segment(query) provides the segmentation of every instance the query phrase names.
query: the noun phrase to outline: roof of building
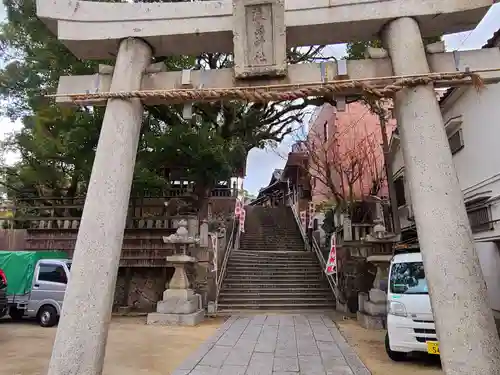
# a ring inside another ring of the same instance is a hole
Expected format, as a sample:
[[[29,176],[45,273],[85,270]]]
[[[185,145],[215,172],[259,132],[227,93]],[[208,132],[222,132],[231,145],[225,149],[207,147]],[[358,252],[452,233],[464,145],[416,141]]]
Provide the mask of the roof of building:
[[[495,47],[496,44],[500,38],[500,29],[498,29],[493,35],[486,43],[482,48],[491,48]]]
[[[485,44],[482,48],[493,48],[498,42],[500,38],[500,29],[498,29],[493,35]],[[444,102],[455,90],[457,88],[449,88],[441,95],[440,96],[438,100],[440,104]]]

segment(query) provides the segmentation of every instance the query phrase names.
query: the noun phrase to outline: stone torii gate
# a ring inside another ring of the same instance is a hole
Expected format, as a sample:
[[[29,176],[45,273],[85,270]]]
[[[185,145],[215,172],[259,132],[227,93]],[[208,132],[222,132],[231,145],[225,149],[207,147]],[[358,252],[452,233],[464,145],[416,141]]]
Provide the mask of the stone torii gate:
[[[74,255],[71,277],[49,367],[49,375],[101,375],[126,217],[144,104],[192,100],[240,97],[235,92],[251,92],[259,86],[275,85],[267,91],[283,92],[283,98],[301,97],[297,90],[338,85],[331,89],[340,104],[345,96],[364,92],[363,85],[352,80],[366,81],[380,88],[400,77],[431,77],[435,86],[453,86],[467,83],[469,74],[460,71],[482,71],[481,76],[486,82],[499,82],[500,50],[496,48],[445,54],[441,43],[424,48],[422,38],[473,29],[492,5],[492,0],[378,0],[281,0],[229,0],[180,3],[106,3],[65,0],[37,0],[37,14],[73,54],[84,59],[117,59],[114,67],[102,66],[95,76],[61,77],[56,99],[62,105],[107,105]],[[446,374],[498,374],[500,366],[500,344],[486,296],[486,290],[455,171],[433,85],[422,79],[419,84],[400,90],[396,95],[395,106],[416,220],[442,352],[441,357]],[[287,66],[286,47],[373,39],[376,34],[382,37],[387,53],[372,59]],[[234,53],[234,70],[166,72],[162,65],[150,64],[152,56],[198,54],[204,52]],[[449,75],[428,75],[444,72]]]

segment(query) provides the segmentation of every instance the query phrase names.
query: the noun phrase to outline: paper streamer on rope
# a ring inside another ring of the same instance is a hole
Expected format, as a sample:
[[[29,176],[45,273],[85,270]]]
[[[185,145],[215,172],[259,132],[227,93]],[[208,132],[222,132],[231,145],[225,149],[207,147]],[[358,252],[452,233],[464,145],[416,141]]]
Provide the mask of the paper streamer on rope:
[[[305,211],[300,211],[299,215],[302,227],[305,229],[307,228],[307,211],[303,210]]]
[[[337,254],[336,239],[336,235],[334,232],[331,237],[330,246],[330,251],[327,263],[325,272],[329,275],[338,273],[337,272]]]
[[[315,212],[315,205],[313,202],[309,202],[308,208],[309,214],[309,223],[308,227],[309,229],[313,229],[314,225],[313,224]]]
[[[239,219],[240,228],[240,232],[243,233],[245,232],[245,224],[246,212],[244,208],[241,208]]]

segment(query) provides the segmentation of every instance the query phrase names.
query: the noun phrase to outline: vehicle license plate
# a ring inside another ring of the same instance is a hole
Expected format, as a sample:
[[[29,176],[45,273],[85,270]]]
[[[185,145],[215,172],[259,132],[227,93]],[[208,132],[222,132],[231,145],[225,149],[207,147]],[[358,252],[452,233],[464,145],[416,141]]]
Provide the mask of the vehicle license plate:
[[[440,354],[439,349],[439,344],[438,342],[434,342],[428,341],[427,344],[427,350],[429,354],[433,354],[438,355]]]

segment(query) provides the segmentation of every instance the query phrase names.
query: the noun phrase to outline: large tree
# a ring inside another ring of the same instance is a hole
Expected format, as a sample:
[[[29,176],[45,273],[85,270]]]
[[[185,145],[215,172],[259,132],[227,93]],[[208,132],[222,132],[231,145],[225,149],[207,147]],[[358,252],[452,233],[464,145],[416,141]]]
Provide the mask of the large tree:
[[[3,0],[7,11],[7,22],[1,27],[0,46],[3,53],[0,74],[0,97],[6,103],[2,114],[23,123],[22,129],[7,140],[6,145],[20,154],[20,162],[4,170],[8,177],[5,182],[11,195],[46,197],[50,196],[69,197],[85,194],[105,108],[61,108],[43,97],[43,92],[55,92],[60,75],[73,75],[94,74],[100,61],[79,61],[54,37],[37,17],[34,0]],[[169,177],[164,174],[165,168],[183,167],[188,179],[194,182],[200,210],[206,205],[206,197],[217,181],[227,179],[244,166],[248,151],[255,147],[264,147],[270,142],[279,142],[293,130],[293,125],[302,119],[302,110],[312,104],[323,104],[324,98],[313,98],[294,102],[261,104],[233,102],[215,103],[201,103],[194,105],[192,119],[182,118],[182,105],[146,106],[133,186],[134,193],[154,188],[161,189],[168,187]],[[155,62],[164,62],[170,71],[186,68],[199,69],[214,69],[232,66],[232,57],[225,54],[203,54],[199,56],[156,57]],[[290,63],[304,62],[320,55],[322,46],[305,49],[291,49],[288,55]]]

